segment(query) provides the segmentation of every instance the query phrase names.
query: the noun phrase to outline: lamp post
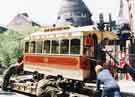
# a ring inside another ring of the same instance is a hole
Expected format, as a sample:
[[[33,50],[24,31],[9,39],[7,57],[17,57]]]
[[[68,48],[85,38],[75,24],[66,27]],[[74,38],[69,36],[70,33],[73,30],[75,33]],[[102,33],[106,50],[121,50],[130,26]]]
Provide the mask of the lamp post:
[[[103,39],[103,33],[105,25],[104,24],[104,18],[102,13],[100,13],[99,16],[99,22],[98,27],[101,32],[101,42]]]

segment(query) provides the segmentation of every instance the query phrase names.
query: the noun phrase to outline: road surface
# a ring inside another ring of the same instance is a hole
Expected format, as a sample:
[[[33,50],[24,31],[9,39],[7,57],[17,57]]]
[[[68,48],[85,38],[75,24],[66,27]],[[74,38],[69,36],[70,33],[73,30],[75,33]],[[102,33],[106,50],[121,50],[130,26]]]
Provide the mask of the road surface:
[[[21,94],[13,92],[8,92],[2,91],[0,88],[0,97],[30,97],[22,94]]]
[[[6,91],[2,91],[0,87],[0,97],[33,97],[33,96],[25,95],[25,94],[17,93],[12,91],[12,92],[6,92]],[[78,94],[78,93],[70,93],[70,97],[89,97],[81,94]],[[34,97],[36,97],[34,96]]]

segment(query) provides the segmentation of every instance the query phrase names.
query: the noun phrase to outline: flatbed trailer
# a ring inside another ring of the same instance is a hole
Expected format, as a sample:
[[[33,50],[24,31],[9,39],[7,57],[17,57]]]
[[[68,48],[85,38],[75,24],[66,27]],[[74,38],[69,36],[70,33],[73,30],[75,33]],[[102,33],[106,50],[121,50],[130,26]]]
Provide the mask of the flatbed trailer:
[[[36,91],[37,93],[37,85],[38,83],[33,81],[33,79],[32,75],[22,75],[24,76],[19,76],[19,80],[18,77],[15,81],[15,79],[12,79],[11,88],[12,90],[17,91],[24,93],[30,94],[36,97],[37,96]],[[85,82],[87,83],[82,83],[84,84],[83,87],[82,87],[78,90],[79,89],[75,90],[71,91],[72,90],[68,91],[64,91],[69,93],[67,94],[71,95],[69,97],[75,96],[80,97],[94,97],[94,96],[96,92],[96,83],[94,82]],[[124,80],[120,80],[119,82],[118,80],[119,87],[120,85],[120,89],[122,96],[123,97],[135,97],[135,82],[131,81]],[[103,85],[101,85],[101,90],[103,89]],[[21,79],[19,82],[20,77]]]
[[[24,48],[23,52],[24,52],[23,56],[24,68],[23,68],[25,72],[31,72],[31,75],[27,76],[24,72],[24,76],[18,76],[13,80],[11,82],[11,89],[15,90],[32,94],[38,96],[41,89],[40,88],[45,85],[46,84],[44,84],[39,87],[39,85],[46,81],[50,84],[52,82],[56,84],[52,86],[58,91],[56,91],[56,95],[65,94],[81,94],[89,97],[93,97],[96,91],[96,82],[93,83],[91,80],[96,78],[96,75],[94,70],[96,65],[97,59],[99,56],[98,62],[103,63],[105,58],[104,54],[101,47],[98,51],[97,46],[103,45],[103,42],[107,42],[114,43],[118,38],[118,37],[115,33],[107,31],[101,31],[93,25],[91,26],[77,27],[73,27],[66,29],[61,30],[54,27],[54,28],[46,31],[40,32],[36,32],[29,35],[24,39]],[[39,74],[37,78],[35,79],[33,75],[35,71]],[[62,78],[60,81],[57,76],[58,75],[62,76]],[[47,77],[52,76],[51,79]],[[68,96],[63,96],[66,97]]]

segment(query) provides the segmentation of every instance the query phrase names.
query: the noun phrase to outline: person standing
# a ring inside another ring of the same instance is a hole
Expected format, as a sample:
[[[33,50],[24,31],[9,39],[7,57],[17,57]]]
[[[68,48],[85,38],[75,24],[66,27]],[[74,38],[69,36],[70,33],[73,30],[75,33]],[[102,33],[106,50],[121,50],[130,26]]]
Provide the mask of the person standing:
[[[102,66],[104,62],[105,64],[106,60],[106,44],[107,46],[109,41],[106,37],[105,39],[100,42],[102,43],[97,44],[96,47],[96,55],[97,63],[101,64]]]
[[[103,90],[101,96],[102,97],[121,97],[120,94],[120,89],[116,81],[113,77],[108,69],[104,69],[101,65],[97,65],[95,68],[95,69],[97,76],[97,90],[99,90],[101,84],[103,84]]]
[[[5,71],[3,75],[3,81],[2,86],[2,90],[7,91],[8,91],[8,87],[10,83],[10,79],[12,75],[18,74],[19,72],[23,70],[23,56],[22,56],[18,58],[17,63],[10,65]]]

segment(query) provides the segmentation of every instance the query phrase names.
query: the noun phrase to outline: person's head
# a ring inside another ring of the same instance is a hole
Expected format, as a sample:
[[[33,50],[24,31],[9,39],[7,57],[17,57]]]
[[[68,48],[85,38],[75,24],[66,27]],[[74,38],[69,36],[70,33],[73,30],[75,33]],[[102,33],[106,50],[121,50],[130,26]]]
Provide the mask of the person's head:
[[[19,63],[16,63],[17,70],[18,69],[22,69],[23,67],[23,62]]]
[[[104,68],[100,65],[97,65],[95,68],[96,75],[97,74],[99,74],[103,69]]]
[[[23,70],[23,56],[20,56],[17,61],[16,66],[17,68],[21,70],[22,68]]]
[[[17,61],[19,63],[21,63],[23,60],[23,56],[20,56]]]
[[[33,79],[38,81],[39,80],[44,77],[43,76],[43,75],[38,72],[39,71],[34,71],[33,74]]]

